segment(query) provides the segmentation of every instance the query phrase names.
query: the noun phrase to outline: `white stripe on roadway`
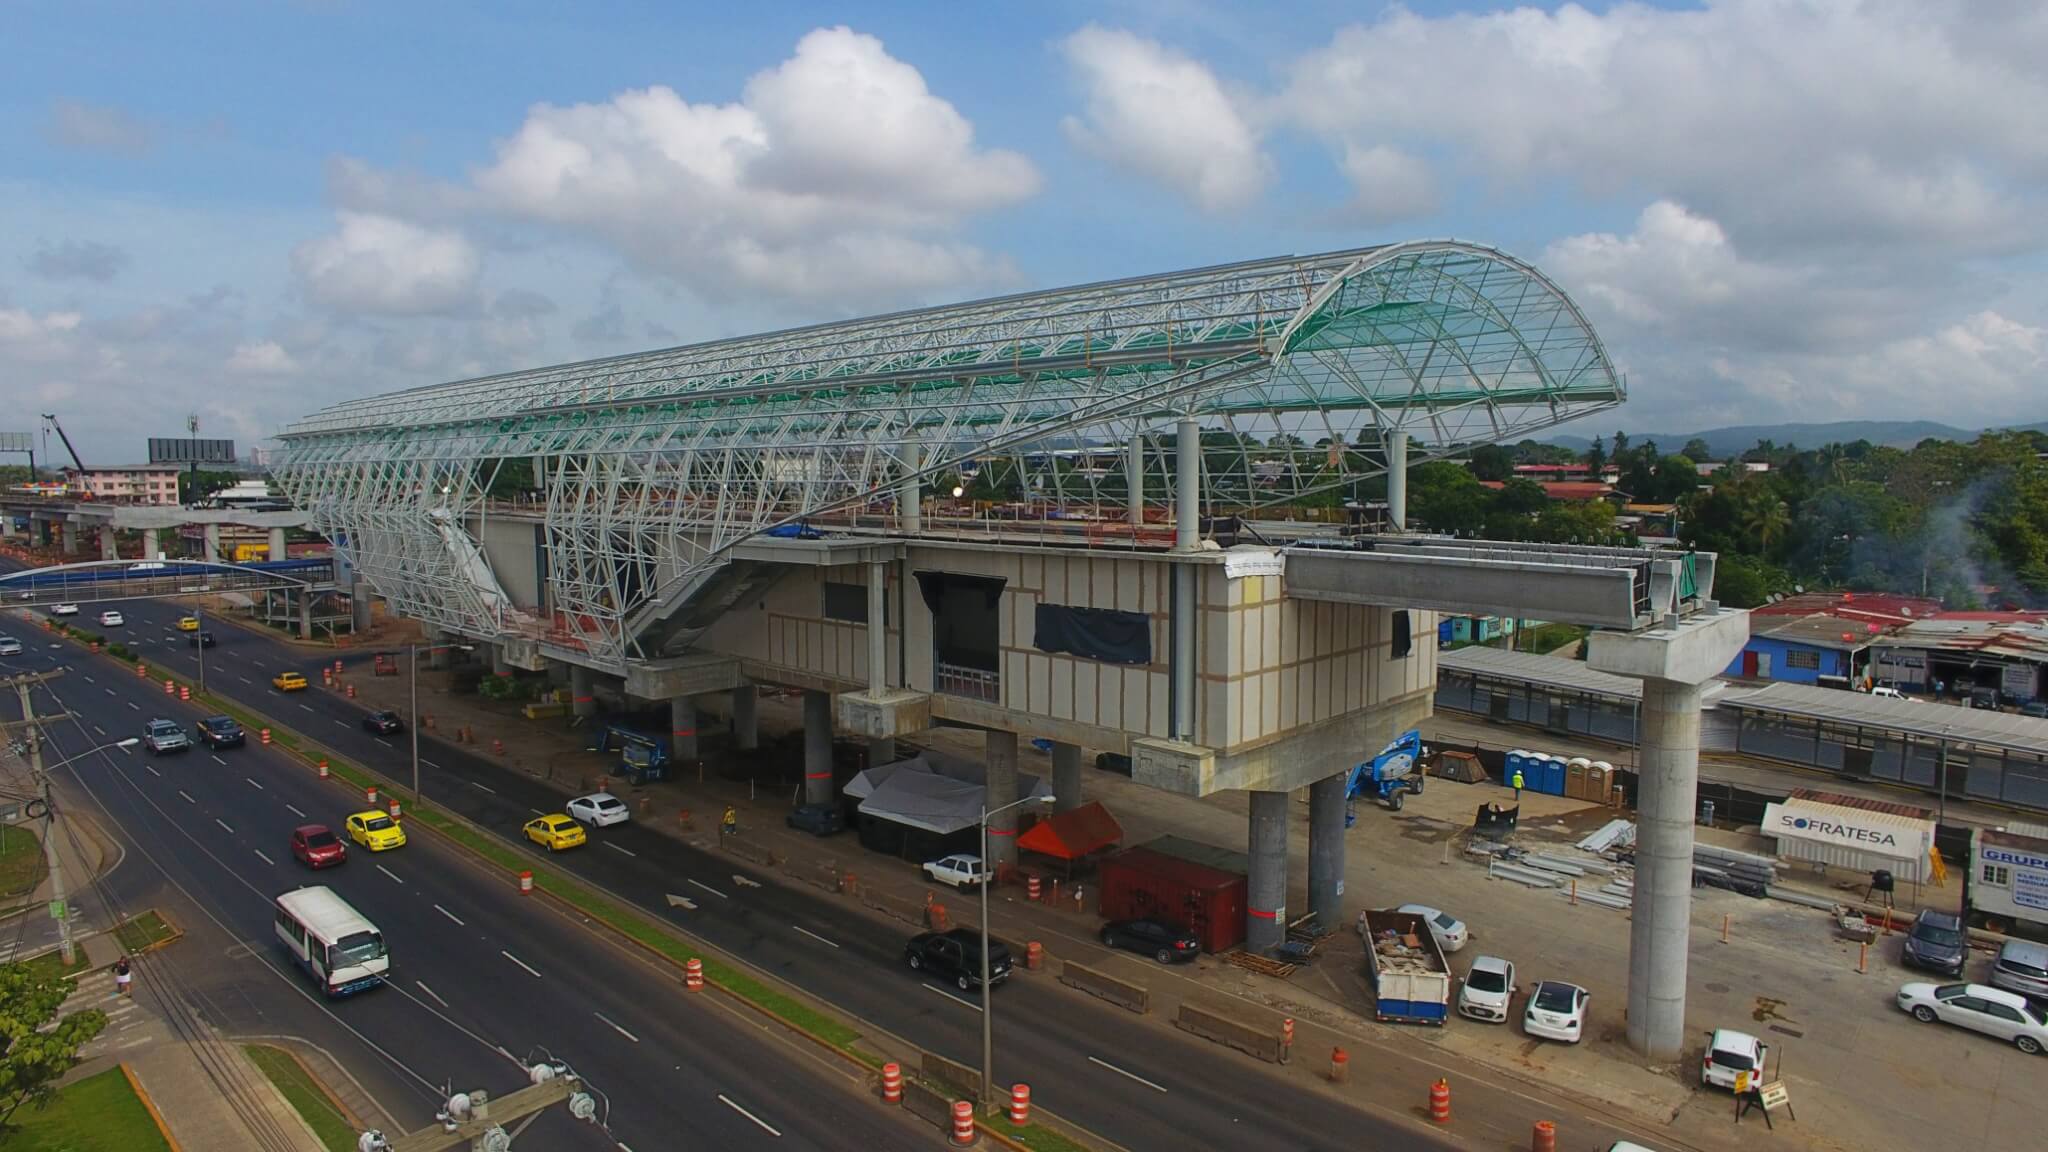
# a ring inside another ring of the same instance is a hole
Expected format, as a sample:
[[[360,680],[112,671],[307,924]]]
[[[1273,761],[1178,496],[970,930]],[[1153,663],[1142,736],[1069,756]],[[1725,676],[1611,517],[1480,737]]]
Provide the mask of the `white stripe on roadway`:
[[[96,683],[91,676],[80,673],[82,677],[87,683]]]
[[[472,780],[467,782],[474,787],[491,794],[496,794],[496,790],[476,781]],[[431,761],[427,761],[423,760],[422,762],[435,767],[439,765],[433,765]]]
[[[729,898],[727,894],[699,881],[690,878],[688,882],[693,885],[722,899]]]
[[[438,769],[442,766],[428,759],[422,758],[422,763],[430,767]],[[493,791],[490,789],[486,788],[485,791]]]
[[[178,793],[187,803],[196,803],[192,797],[181,788]]]
[[[252,682],[246,677],[242,676],[238,676],[238,679],[245,684],[251,684]]]
[[[332,722],[339,726],[348,728],[353,727],[342,720],[337,719]]]
[[[139,711],[139,706],[132,701],[128,701],[127,704],[131,709]]]
[[[302,703],[298,705],[302,709],[309,712],[309,713],[315,711],[309,706]]]
[[[799,925],[793,925],[794,930],[835,949],[840,949],[840,945]]]
[[[212,755],[212,759],[218,764],[225,767],[225,761],[221,759],[218,755]]]
[[[425,994],[439,1004],[444,1008],[451,1008],[451,1006],[428,986],[422,982],[415,980],[416,986]]]
[[[542,978],[539,972],[516,957],[512,955],[509,951],[501,950],[501,955],[537,978]]]
[[[630,857],[637,857],[637,854],[616,844],[609,841],[604,841],[605,846]]]
[[[106,688],[102,690],[111,697],[116,695],[115,691],[110,688]]]
[[[260,790],[264,790],[264,786],[251,777],[245,777],[245,780],[254,787]]]
[[[288,810],[303,819],[306,818],[306,813],[291,804],[287,803],[286,806]]]
[[[928,990],[969,1008],[977,1012],[982,1011],[979,1005],[929,983],[925,983],[920,985]]]
[[[435,904],[433,907],[445,917],[459,926],[466,926],[464,922],[439,904]]]
[[[263,852],[259,849],[251,849],[255,854],[266,863],[274,866],[275,862]]]
[[[161,777],[162,773],[152,765],[145,764],[145,767],[155,776]]]
[[[594,1016],[620,1034],[636,1044],[640,1042],[640,1038],[608,1018],[601,1013],[593,1012]]]
[[[780,1138],[782,1133],[762,1120],[721,1093],[717,1098],[731,1108],[754,1123],[772,1136]]]
[[[216,823],[231,835],[235,834],[233,828],[220,818],[215,818]]]
[[[1152,1081],[1109,1063],[1091,1054],[1087,1060],[1102,1067],[1155,1090],[1161,1093],[1168,1093],[1168,1089]]]
[[[393,881],[403,884],[405,882],[382,865],[378,863],[375,867]]]

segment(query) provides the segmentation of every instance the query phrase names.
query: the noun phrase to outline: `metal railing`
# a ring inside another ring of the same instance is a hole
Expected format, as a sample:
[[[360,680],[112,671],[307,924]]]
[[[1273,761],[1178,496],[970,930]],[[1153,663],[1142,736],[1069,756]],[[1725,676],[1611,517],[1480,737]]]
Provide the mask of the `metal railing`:
[[[935,661],[935,686],[939,693],[997,704],[1001,703],[1001,673]]]

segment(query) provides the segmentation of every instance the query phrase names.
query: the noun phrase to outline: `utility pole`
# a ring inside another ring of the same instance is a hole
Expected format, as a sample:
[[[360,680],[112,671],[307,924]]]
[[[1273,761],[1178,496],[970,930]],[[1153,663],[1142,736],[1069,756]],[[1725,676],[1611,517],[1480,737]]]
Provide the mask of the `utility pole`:
[[[67,968],[76,961],[76,949],[72,934],[64,877],[57,848],[56,810],[51,798],[49,776],[44,767],[39,722],[34,713],[31,691],[38,684],[61,677],[64,670],[58,669],[47,673],[18,675],[7,681],[17,692],[23,720],[5,727],[20,727],[23,731],[30,768],[45,815],[43,845],[47,869],[51,882],[51,908],[58,923],[62,961]],[[65,718],[63,714],[42,718],[46,721]]]
[[[437,1115],[437,1125],[387,1140],[383,1134],[374,1130],[362,1133],[357,1145],[361,1152],[503,1152],[513,1147],[513,1142],[545,1109],[566,1100],[571,1117],[586,1122],[598,1121],[597,1101],[574,1072],[559,1064],[537,1063],[528,1068],[529,1085],[496,1100],[481,1090],[451,1095]]]

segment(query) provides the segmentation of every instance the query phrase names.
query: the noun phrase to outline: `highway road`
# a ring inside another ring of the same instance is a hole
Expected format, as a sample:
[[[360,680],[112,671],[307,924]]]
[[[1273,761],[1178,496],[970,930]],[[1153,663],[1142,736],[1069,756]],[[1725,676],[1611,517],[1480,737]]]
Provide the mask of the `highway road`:
[[[997,1082],[1029,1082],[1036,1102],[1133,1150],[1184,1146],[1194,1131],[1206,1147],[1228,1149],[1449,1148],[1455,1146],[1401,1121],[1287,1084],[1263,1065],[1157,1025],[1140,1025],[1084,1002],[1048,981],[1018,978],[996,992]],[[592,845],[553,860],[658,916],[669,917],[711,943],[873,1024],[970,1066],[979,1063],[979,1009],[952,989],[914,979],[901,963],[904,932],[891,931],[846,904],[791,886],[650,829],[631,824],[594,832]],[[344,698],[318,689],[284,696],[270,689],[270,676],[289,667],[318,676],[321,656],[233,625],[213,624],[221,645],[206,652],[209,688],[294,725],[343,753],[402,776],[407,760],[403,739],[376,737],[360,727],[361,710]],[[518,830],[537,810],[560,810],[560,793],[460,748],[422,737],[423,785],[428,797],[539,856]],[[183,609],[167,602],[124,601],[127,628],[102,630],[141,646],[146,658],[191,674],[197,656],[173,626]],[[490,962],[492,949],[467,944],[464,955]],[[671,908],[670,893],[692,898],[695,909]],[[528,1041],[541,1032],[483,1033]],[[504,979],[503,960],[479,970]]]
[[[140,748],[87,754],[64,770],[130,841],[130,854],[115,877],[138,891],[108,890],[110,904],[148,899],[146,877],[154,871],[204,909],[211,930],[149,962],[190,966],[197,948],[223,948],[201,962],[203,1013],[224,1029],[308,1034],[349,1062],[409,1127],[428,1123],[442,1083],[508,1092],[521,1084],[518,1062],[544,1054],[568,1061],[609,1103],[609,1135],[552,1111],[521,1144],[549,1148],[903,1148],[929,1144],[929,1131],[862,1098],[860,1082],[821,1055],[772,1034],[763,1022],[717,997],[686,996],[672,974],[590,932],[426,834],[387,854],[354,849],[347,864],[316,875],[380,926],[392,951],[394,978],[385,988],[326,1003],[272,942],[272,900],[277,893],[316,879],[288,856],[291,828],[309,820],[339,828],[351,806],[347,792],[252,738],[243,748],[152,757]],[[11,615],[2,630],[32,643],[0,672],[69,665],[69,674],[36,693],[37,710],[72,716],[50,726],[52,762],[140,731],[147,719],[164,714],[192,728],[199,714],[113,662],[61,646]],[[223,631],[220,667],[228,675],[245,666],[232,629]],[[147,613],[129,603],[131,641]],[[380,1067],[365,1076],[366,1051]]]

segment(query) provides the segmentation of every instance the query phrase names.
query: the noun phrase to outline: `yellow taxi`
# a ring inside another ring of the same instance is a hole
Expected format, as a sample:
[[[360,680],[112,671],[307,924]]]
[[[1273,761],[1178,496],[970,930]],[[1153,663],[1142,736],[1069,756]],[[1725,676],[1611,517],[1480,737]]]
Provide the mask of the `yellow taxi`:
[[[371,810],[352,814],[346,819],[345,826],[349,839],[373,852],[378,852],[401,847],[406,843],[406,835],[401,824],[383,812]]]
[[[272,683],[275,689],[281,692],[304,691],[308,686],[308,681],[304,675],[295,671],[287,671],[279,674],[273,678]]]
[[[188,615],[180,618],[177,622],[177,629],[186,632],[194,632],[200,630],[200,621],[198,617]]]
[[[523,829],[528,839],[547,848],[553,852],[582,845],[587,842],[587,835],[583,826],[565,814],[556,813],[542,816],[527,823]]]

